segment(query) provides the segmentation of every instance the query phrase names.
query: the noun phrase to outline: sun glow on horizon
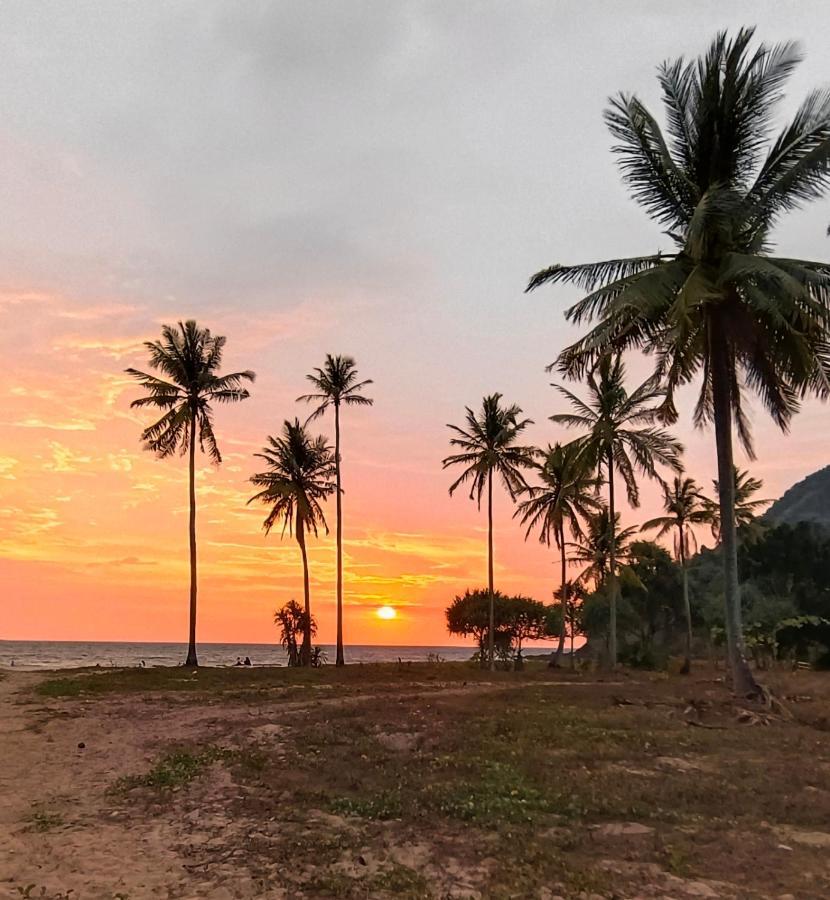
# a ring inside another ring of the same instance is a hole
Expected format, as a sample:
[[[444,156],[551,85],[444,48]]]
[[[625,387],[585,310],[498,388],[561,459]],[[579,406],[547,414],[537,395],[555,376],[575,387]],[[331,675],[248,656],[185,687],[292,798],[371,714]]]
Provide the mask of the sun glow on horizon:
[[[383,620],[394,620],[397,616],[397,612],[395,608],[386,604],[385,606],[379,607],[376,612],[377,617]]]

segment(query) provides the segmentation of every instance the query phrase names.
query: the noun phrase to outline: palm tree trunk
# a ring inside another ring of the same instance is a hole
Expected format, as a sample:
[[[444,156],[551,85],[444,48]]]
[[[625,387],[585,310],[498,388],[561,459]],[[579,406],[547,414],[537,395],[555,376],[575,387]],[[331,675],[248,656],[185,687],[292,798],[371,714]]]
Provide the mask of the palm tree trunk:
[[[297,540],[301,550],[303,566],[304,599],[305,625],[303,636],[301,656],[300,662],[302,666],[309,666],[311,661],[311,621],[309,572],[303,521],[298,514],[296,524]]]
[[[689,592],[685,540],[684,528],[680,525],[679,530],[679,551],[682,582],[683,598],[686,621],[686,659],[684,667],[684,671],[690,671],[692,646],[692,619]]]
[[[488,473],[488,577],[489,611],[488,660],[490,672],[495,670],[495,620],[494,597],[494,573],[493,550],[493,503],[492,468]]]
[[[717,452],[719,507],[721,527],[721,548],[724,570],[725,616],[729,665],[731,669],[734,692],[742,695],[757,694],[759,689],[744,656],[740,592],[737,557],[737,538],[735,518],[735,479],[732,438],[732,392],[728,349],[723,333],[715,322],[711,336],[713,409]]]
[[[345,666],[343,640],[343,610],[342,606],[343,590],[342,561],[342,502],[341,479],[340,429],[339,410],[339,402],[335,400],[335,463],[336,485],[336,524],[337,564],[336,607],[336,666]]]
[[[197,585],[196,511],[195,478],[196,418],[195,411],[191,416],[190,426],[189,467],[189,542],[190,564],[190,598],[189,621],[189,645],[185,666],[198,667],[196,644]]]
[[[607,455],[609,495],[609,589],[610,590],[609,653],[610,665],[614,668],[617,664],[617,599],[618,585],[616,567],[616,535],[614,474],[613,451],[609,448]]]
[[[557,647],[551,657],[549,664],[549,668],[557,668],[563,651],[566,631],[567,589],[567,566],[564,531],[564,525],[560,524],[557,542],[559,546],[561,559],[561,582],[560,595],[561,627]]]

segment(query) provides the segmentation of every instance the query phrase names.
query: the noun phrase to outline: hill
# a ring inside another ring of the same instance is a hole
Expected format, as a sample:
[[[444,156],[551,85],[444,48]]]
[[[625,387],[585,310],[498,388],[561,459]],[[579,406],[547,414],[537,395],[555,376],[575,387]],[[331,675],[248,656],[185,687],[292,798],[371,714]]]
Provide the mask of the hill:
[[[814,522],[830,529],[830,465],[811,474],[787,490],[782,497],[775,501],[762,518],[766,521],[778,524],[795,524],[799,522]]]

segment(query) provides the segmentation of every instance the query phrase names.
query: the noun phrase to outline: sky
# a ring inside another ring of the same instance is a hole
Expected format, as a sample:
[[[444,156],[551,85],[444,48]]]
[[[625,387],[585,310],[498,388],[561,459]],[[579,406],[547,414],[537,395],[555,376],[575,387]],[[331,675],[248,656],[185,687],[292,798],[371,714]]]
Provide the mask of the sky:
[[[128,407],[139,391],[122,370],[147,367],[143,342],[158,337],[161,325],[189,317],[227,337],[226,371],[250,368],[258,374],[249,401],[216,411],[222,467],[200,460],[197,485],[200,581],[199,638],[206,641],[272,641],[274,609],[302,593],[301,557],[294,541],[262,533],[263,510],[247,506],[255,453],[284,420],[304,413],[294,400],[308,388],[303,377],[330,352],[354,355],[375,406],[345,411],[343,431],[347,643],[448,644],[443,611],[457,593],[486,582],[486,516],[461,492],[450,499],[440,461],[449,451],[447,425],[496,390],[534,420],[528,439],[539,446],[567,436],[546,417],[563,409],[544,369],[577,333],[562,318],[576,291],[558,286],[523,295],[528,276],[546,265],[637,254],[669,247],[659,228],[628,198],[614,164],[601,112],[614,91],[634,91],[657,111],[656,67],[663,59],[700,54],[718,29],[756,23],[761,39],[801,41],[807,58],[789,84],[783,116],[813,87],[830,82],[830,6],[822,2],[550,2],[219,2],[215,0],[69,3],[21,0],[0,5],[0,354],[0,639],[185,640],[187,622],[187,473],[184,459],[158,460],[142,449],[138,435],[150,417]],[[771,498],[827,461],[827,408],[809,401],[786,437],[754,406],[758,460],[751,466]],[[495,510],[496,587],[549,602],[557,581],[556,552],[524,538],[501,491]],[[826,260],[830,201],[790,215],[776,233],[782,253]],[[310,546],[312,594],[321,643],[334,640],[334,551],[333,538],[322,536]],[[684,394],[676,432],[687,448],[686,469],[707,486],[714,474],[714,436],[691,427],[692,394]],[[658,491],[650,485],[638,510],[623,509],[626,524],[642,522],[659,511]],[[375,614],[385,604],[398,609],[394,621]]]

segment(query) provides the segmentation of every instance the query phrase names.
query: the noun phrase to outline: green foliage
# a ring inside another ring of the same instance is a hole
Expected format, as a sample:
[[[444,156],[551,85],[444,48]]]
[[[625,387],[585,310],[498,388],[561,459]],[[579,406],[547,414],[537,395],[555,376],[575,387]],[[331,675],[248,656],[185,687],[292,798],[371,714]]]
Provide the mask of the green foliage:
[[[162,792],[169,791],[186,785],[202,774],[212,764],[230,759],[232,753],[217,747],[209,746],[195,752],[179,750],[165,755],[157,761],[149,771],[141,775],[127,776],[118,779],[112,787],[112,793],[124,793],[138,787]]]
[[[300,665],[300,646],[302,637],[309,626],[312,638],[317,632],[317,621],[312,615],[309,622],[309,616],[306,612],[293,598],[274,614],[274,622],[280,631],[280,641],[288,656],[288,666],[295,667]]]

